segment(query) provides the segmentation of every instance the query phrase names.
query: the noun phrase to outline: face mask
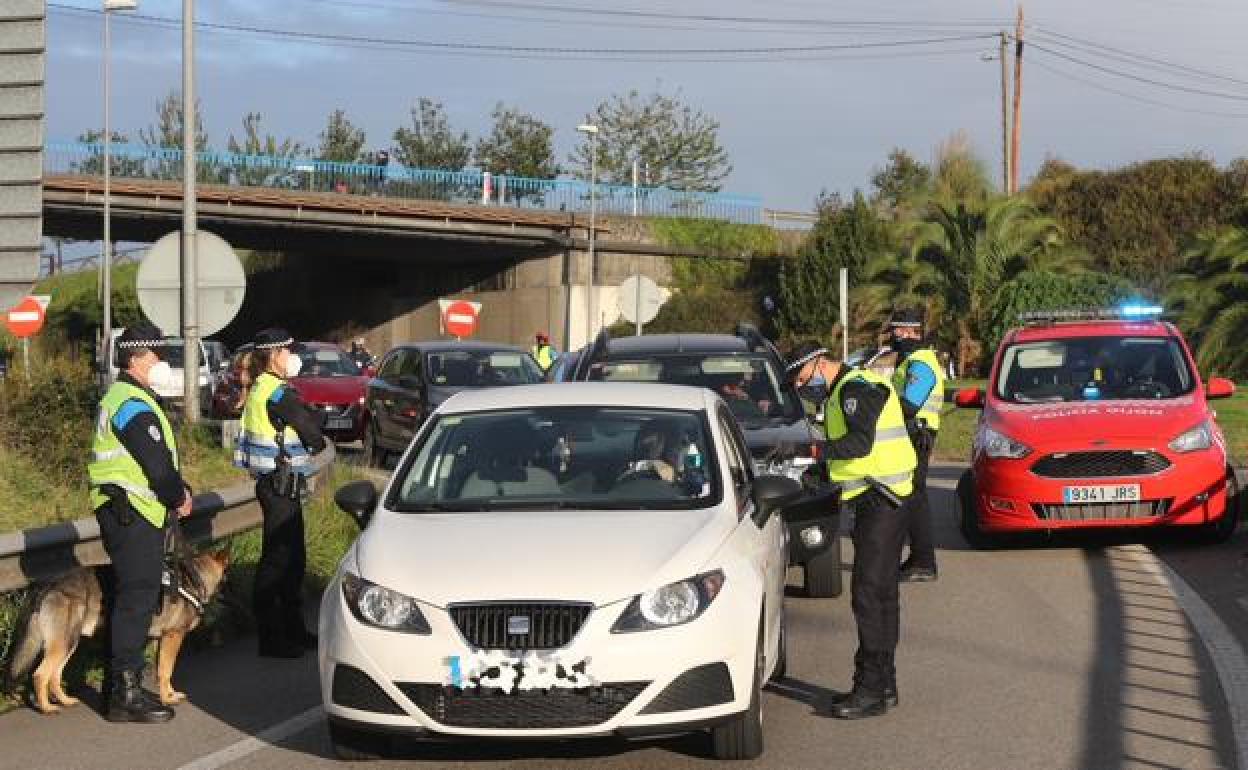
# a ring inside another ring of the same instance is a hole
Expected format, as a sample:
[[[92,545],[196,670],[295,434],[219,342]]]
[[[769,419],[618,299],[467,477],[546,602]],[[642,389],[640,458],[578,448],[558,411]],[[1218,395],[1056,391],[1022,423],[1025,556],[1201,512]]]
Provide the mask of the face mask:
[[[297,377],[302,367],[302,360],[298,355],[293,353],[288,356],[285,367],[287,379]]]
[[[171,387],[175,384],[173,371],[169,363],[163,361],[159,361],[148,370],[148,383],[151,388],[156,389],[166,389]]]
[[[908,355],[920,348],[920,340],[909,338],[894,338],[890,346],[895,350],[904,355]]]

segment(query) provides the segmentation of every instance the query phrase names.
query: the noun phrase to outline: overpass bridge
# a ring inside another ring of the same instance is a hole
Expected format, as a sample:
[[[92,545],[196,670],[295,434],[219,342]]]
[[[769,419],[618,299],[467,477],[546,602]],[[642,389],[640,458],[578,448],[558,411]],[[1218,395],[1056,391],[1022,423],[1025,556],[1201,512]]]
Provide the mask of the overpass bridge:
[[[484,302],[481,335],[506,341],[526,341],[536,329],[548,329],[562,347],[578,346],[587,339],[589,185],[579,180],[535,180],[489,176],[479,171],[450,172],[205,152],[200,154],[199,223],[241,249],[282,253],[282,269],[250,277],[249,299],[236,323],[222,333],[227,341],[240,341],[261,325],[280,322],[306,338],[366,330],[376,347],[439,334],[436,299],[452,295]],[[707,255],[659,246],[636,226],[618,226],[631,217],[689,216],[741,223],[762,223],[767,215],[758,199],[746,196],[599,185],[594,292],[599,325],[615,321],[615,288],[629,273],[642,272],[662,283],[669,277],[671,257]],[[181,152],[120,144],[113,147],[111,199],[113,236],[120,241],[149,242],[181,227]],[[45,234],[83,240],[98,240],[103,209],[102,146],[54,142],[46,147],[43,204]]]

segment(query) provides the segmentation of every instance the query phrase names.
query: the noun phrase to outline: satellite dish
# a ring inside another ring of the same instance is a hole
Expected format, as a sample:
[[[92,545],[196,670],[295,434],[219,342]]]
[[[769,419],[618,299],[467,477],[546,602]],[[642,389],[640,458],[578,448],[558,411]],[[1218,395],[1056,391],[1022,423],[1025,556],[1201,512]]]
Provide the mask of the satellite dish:
[[[219,332],[237,316],[245,296],[246,278],[241,261],[226,241],[211,232],[199,230],[196,235],[197,252],[198,318],[199,333],[203,338]],[[159,239],[148,251],[139,268],[136,285],[140,306],[149,320],[171,335],[181,334],[181,232],[173,232]]]

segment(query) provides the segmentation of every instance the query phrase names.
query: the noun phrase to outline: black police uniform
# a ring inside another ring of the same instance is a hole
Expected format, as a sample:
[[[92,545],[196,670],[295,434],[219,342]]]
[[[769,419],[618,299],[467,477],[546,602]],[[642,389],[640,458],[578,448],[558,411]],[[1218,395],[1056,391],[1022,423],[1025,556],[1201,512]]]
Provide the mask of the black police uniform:
[[[302,586],[306,570],[305,526],[300,497],[282,494],[275,485],[276,473],[258,476],[256,488],[257,498],[263,513],[262,552],[255,577],[253,607],[258,627],[262,654],[292,658],[315,643],[315,636],[306,629],[302,603]],[[310,453],[319,453],[326,448],[320,418],[308,408],[293,388],[283,385],[277,399],[267,402],[268,417],[274,425],[284,425],[293,429]]]
[[[855,657],[854,692],[833,700],[830,705],[834,716],[850,717],[875,715],[885,710],[880,701],[896,705],[895,653],[900,636],[900,595],[898,583],[899,564],[906,532],[904,509],[895,508],[880,492],[869,489],[847,503],[853,514],[854,561],[851,586],[851,605],[857,628],[859,642]],[[869,456],[874,446],[877,423],[890,395],[885,388],[863,381],[847,383],[840,391],[841,403],[825,407],[840,409],[845,416],[847,434],[825,445],[825,460],[847,460]],[[866,695],[870,705],[863,707],[848,702],[854,693]],[[845,369],[829,388],[834,390],[838,382],[853,372]],[[849,713],[837,713],[853,705]]]
[[[116,434],[120,442],[141,467],[152,491],[168,510],[164,529],[155,527],[132,507],[125,492],[110,484],[100,488],[110,499],[95,511],[105,549],[112,566],[104,572],[108,606],[111,677],[107,689],[110,704],[106,716],[119,721],[162,721],[172,716],[172,710],[162,707],[154,695],[146,691],[138,691],[151,621],[159,606],[166,534],[166,528],[175,526],[173,510],[182,504],[190,489],[174,464],[170,449],[163,440],[162,428],[155,413],[145,409],[132,417]],[[125,372],[117,379],[145,391],[160,405],[157,395]],[[128,701],[114,703],[130,689]]]

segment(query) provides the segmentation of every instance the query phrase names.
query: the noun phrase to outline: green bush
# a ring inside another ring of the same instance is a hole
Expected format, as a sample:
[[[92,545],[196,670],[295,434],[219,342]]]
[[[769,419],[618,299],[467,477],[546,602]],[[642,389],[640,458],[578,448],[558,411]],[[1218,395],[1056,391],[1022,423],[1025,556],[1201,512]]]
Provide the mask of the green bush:
[[[1023,312],[1085,308],[1098,308],[1112,306],[1134,294],[1131,284],[1126,280],[1115,275],[1090,273],[1072,275],[1045,271],[1033,271],[1021,274],[1001,287],[996,295],[987,326],[983,348],[989,359],[1008,330],[1019,325],[1019,315]]]
[[[13,372],[0,385],[0,439],[9,450],[37,460],[42,472],[67,484],[82,484],[88,450],[92,438],[99,392],[88,366],[62,357],[44,361],[32,366],[28,379],[19,372]]]

